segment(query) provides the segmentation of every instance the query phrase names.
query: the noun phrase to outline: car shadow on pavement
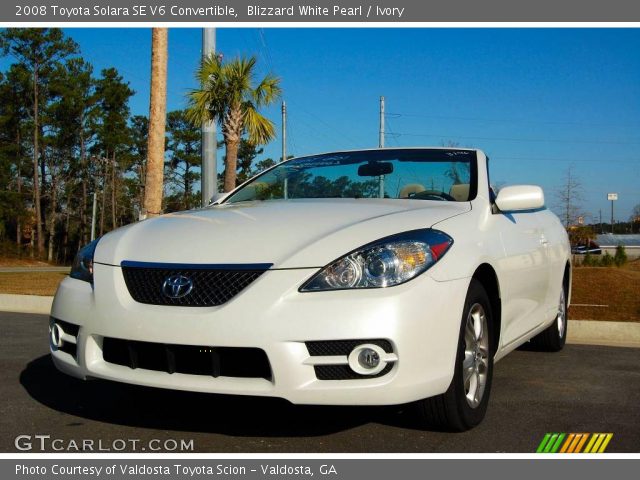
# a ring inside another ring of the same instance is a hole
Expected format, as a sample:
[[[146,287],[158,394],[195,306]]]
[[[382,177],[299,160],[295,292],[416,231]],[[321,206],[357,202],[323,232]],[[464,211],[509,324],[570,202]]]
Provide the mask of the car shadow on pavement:
[[[55,368],[49,355],[44,355],[30,362],[21,373],[20,382],[30,396],[41,404],[56,411],[82,418],[119,425],[166,430],[214,433],[238,436],[268,436],[272,437],[301,436],[308,437],[325,435],[351,429],[367,423],[375,423],[405,427],[406,419],[399,407],[346,407],[324,406],[296,406],[283,399],[209,394],[158,389],[100,380],[81,381],[61,373]]]

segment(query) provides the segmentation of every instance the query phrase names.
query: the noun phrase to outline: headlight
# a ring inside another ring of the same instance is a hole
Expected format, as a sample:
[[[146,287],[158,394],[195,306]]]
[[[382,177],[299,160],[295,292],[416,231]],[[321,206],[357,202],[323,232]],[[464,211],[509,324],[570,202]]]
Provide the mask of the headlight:
[[[410,231],[384,238],[366,245],[332,262],[315,275],[300,288],[300,292],[364,288],[382,288],[402,284],[421,274],[433,265],[443,256],[453,243],[452,238],[439,230],[426,229]]]
[[[73,262],[70,275],[73,278],[91,283],[93,283],[93,262],[94,254],[98,240],[98,238],[81,249],[76,256]]]

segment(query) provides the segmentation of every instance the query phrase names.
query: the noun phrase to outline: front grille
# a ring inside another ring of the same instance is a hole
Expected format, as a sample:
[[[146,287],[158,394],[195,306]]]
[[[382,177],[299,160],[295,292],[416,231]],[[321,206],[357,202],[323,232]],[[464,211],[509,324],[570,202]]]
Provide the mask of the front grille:
[[[387,353],[392,353],[393,349],[390,342],[388,340],[380,339],[362,339],[358,340],[341,340],[319,341],[309,341],[305,343],[311,356],[333,356],[344,355],[348,356],[356,346],[366,344],[371,344],[379,346]]]
[[[207,266],[148,264],[141,264],[134,262],[123,262],[122,267],[125,282],[129,292],[135,301],[146,304],[194,307],[204,307],[221,305],[228,301],[254,281],[269,268],[271,264],[260,264],[248,266],[239,265],[217,266]],[[172,298],[165,287],[165,281],[172,276],[183,276],[192,282],[192,287],[189,293],[179,298]]]
[[[226,347],[199,346],[166,344],[127,340],[105,337],[103,341],[103,357],[106,362],[132,368],[166,372],[170,374],[177,373],[217,377],[222,376],[228,377],[259,378],[271,379],[271,369],[266,353],[258,348]]]

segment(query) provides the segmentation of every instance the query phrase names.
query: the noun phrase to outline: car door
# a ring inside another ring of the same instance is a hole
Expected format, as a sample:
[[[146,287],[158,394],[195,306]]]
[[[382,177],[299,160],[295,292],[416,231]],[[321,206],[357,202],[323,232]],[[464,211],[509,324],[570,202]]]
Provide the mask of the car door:
[[[566,231],[557,217],[547,210],[538,213],[538,220],[541,225],[543,233],[547,242],[545,250],[547,255],[549,278],[545,319],[543,320],[549,321],[555,317],[557,313],[558,306],[567,259],[567,255],[568,243]]]
[[[547,306],[550,274],[547,250],[548,241],[544,233],[543,226],[536,211],[498,213],[493,215],[495,226],[499,231],[504,253],[503,257],[498,260],[502,305],[503,326],[502,339],[503,346],[513,343],[545,321]]]

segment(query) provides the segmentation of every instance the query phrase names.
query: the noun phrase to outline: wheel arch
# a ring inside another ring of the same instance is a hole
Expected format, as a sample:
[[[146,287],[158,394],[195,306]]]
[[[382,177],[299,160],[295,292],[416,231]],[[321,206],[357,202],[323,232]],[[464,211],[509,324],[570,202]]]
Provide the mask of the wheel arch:
[[[566,261],[565,267],[562,281],[565,288],[565,291],[567,295],[566,301],[568,307],[571,303],[572,283],[572,267],[570,261]]]
[[[478,280],[482,284],[490,299],[492,314],[494,325],[492,337],[492,348],[494,353],[499,349],[500,341],[502,318],[502,305],[499,280],[495,270],[489,263],[483,263],[477,267],[471,278]]]

